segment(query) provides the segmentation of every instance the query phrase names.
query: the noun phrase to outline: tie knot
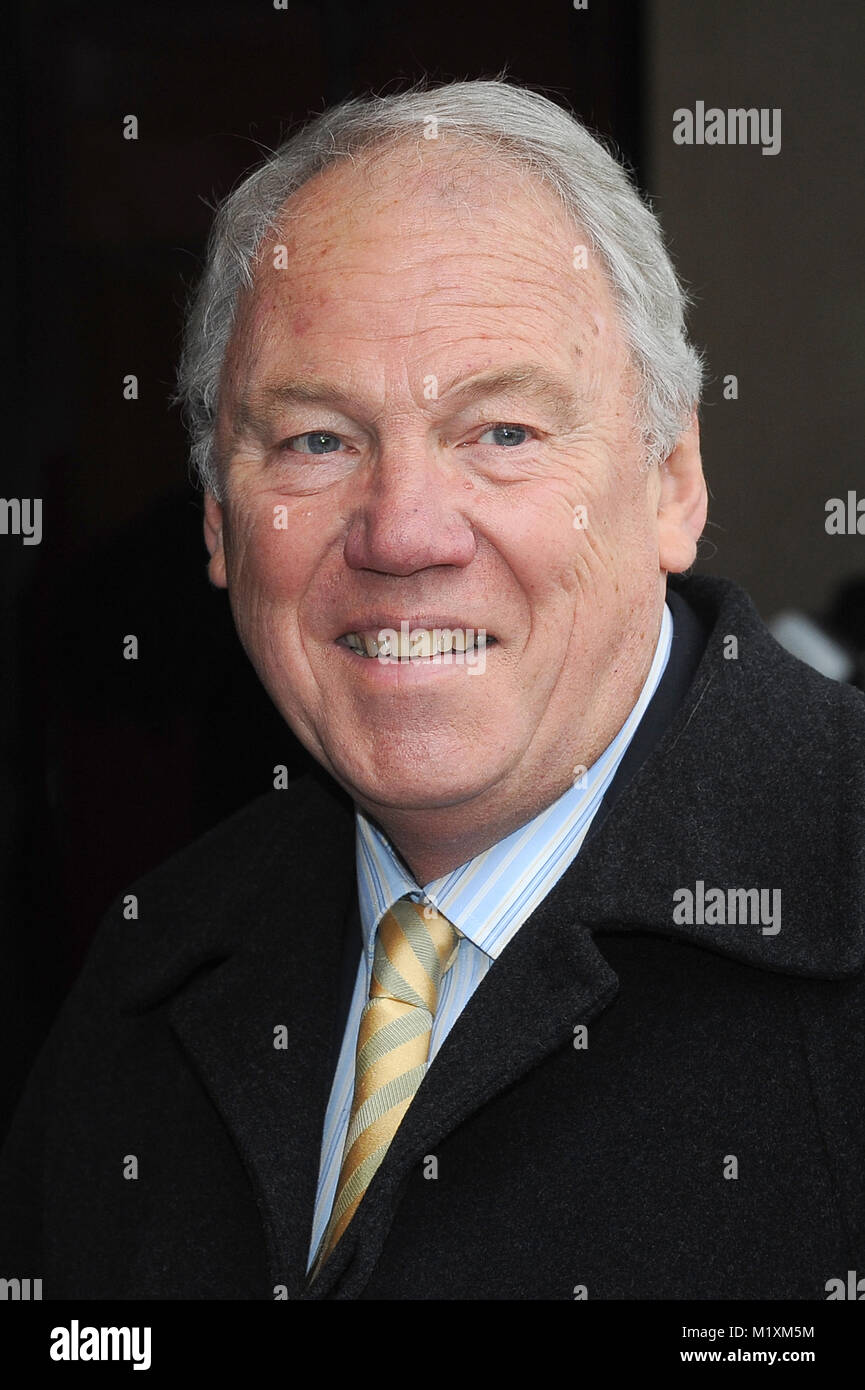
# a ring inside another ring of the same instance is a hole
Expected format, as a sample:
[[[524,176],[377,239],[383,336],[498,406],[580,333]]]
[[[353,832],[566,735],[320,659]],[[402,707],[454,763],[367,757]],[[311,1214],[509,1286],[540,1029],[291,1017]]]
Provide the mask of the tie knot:
[[[436,1011],[440,981],[455,959],[460,937],[458,930],[433,906],[415,902],[407,896],[398,900],[379,922],[374,958],[370,997],[388,997],[429,1010],[433,1015]]]

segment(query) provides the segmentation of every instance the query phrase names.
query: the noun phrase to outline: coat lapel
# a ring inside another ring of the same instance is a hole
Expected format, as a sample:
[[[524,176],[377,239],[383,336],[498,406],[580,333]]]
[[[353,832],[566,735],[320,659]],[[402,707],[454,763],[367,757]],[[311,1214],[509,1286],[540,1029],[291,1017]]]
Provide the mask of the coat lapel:
[[[171,1023],[221,1117],[232,1134],[251,1179],[264,1224],[274,1286],[285,1285],[288,1298],[296,1296],[303,1284],[311,1231],[324,1119],[333,1072],[331,1028],[337,1004],[341,933],[327,931],[316,951],[284,952],[280,959],[251,950],[241,953],[180,996],[170,1008]],[[335,921],[339,921],[339,903],[330,901]],[[322,930],[326,923],[310,919],[313,929]],[[275,1029],[284,1030],[275,1047]]]
[[[335,1045],[344,1028],[345,1000],[340,978],[346,933],[356,925],[351,910],[355,889],[352,811],[327,790],[305,784],[305,834],[299,837],[288,790],[274,797],[262,818],[265,839],[236,848],[237,862],[227,874],[219,864],[220,882],[231,884],[215,904],[187,904],[182,929],[175,922],[168,949],[159,957],[152,951],[131,970],[130,990],[139,1009],[167,1001],[170,1025],[233,1138],[251,1180],[263,1220],[273,1285],[284,1285],[290,1299],[302,1290],[310,1241],[324,1118],[334,1071]]]

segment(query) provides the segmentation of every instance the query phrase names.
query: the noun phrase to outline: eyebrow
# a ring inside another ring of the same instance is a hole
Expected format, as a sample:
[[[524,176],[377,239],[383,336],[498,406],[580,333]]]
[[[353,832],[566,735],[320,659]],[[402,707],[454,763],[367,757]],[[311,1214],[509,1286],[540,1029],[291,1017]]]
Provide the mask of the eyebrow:
[[[343,403],[347,401],[346,393],[337,384],[317,379],[296,380],[262,386],[246,393],[237,404],[232,422],[234,434],[246,431],[254,432],[269,420],[277,407],[304,404],[321,405]]]
[[[441,399],[455,398],[467,405],[481,399],[505,395],[520,391],[547,406],[560,422],[572,424],[575,416],[585,408],[586,400],[575,384],[564,383],[557,375],[534,363],[520,363],[505,368],[492,370],[466,379],[454,378],[446,384],[441,393]]]
[[[437,399],[441,402],[452,401],[463,407],[483,399],[523,392],[546,407],[560,424],[574,424],[574,418],[585,409],[586,399],[576,386],[565,383],[555,374],[535,363],[520,363],[467,377],[455,376],[446,383]],[[295,405],[314,405],[356,408],[349,394],[338,384],[325,379],[307,378],[267,384],[245,395],[239,403],[234,416],[234,432],[254,431],[271,417],[276,408]]]

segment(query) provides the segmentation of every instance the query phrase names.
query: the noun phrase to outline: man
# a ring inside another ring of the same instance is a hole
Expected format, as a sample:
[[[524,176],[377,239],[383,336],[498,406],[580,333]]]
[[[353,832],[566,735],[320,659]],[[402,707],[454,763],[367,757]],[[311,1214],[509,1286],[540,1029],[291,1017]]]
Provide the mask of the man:
[[[699,358],[684,336],[681,293],[653,218],[612,158],[571,118],[543,98],[498,82],[473,82],[349,105],[323,115],[257,169],[220,209],[189,325],[181,378],[204,497],[210,580],[228,592],[241,641],[274,702],[326,774],[268,794],[133,887],[138,920],[112,910],[27,1087],[4,1158],[3,1272],[43,1277],[45,1297],[385,1299],[825,1298],[831,1281],[863,1267],[863,701],[782,652],[741,590],[726,580],[687,577],[707,513],[698,439]]]

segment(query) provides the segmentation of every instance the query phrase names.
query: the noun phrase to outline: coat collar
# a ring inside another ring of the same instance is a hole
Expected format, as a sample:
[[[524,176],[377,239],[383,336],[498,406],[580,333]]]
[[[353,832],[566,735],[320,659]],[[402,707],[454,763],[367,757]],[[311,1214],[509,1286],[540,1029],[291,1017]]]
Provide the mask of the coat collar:
[[[708,628],[708,641],[690,687],[671,723],[618,799],[615,811],[579,855],[567,890],[578,916],[593,932],[647,930],[675,937],[774,972],[831,979],[858,974],[865,960],[865,827],[863,823],[865,748],[865,700],[853,687],[829,681],[787,653],[768,632],[746,592],[730,581],[706,577],[672,581]],[[674,891],[697,888],[757,888],[780,892],[781,930],[769,935],[759,925],[674,921]]]

